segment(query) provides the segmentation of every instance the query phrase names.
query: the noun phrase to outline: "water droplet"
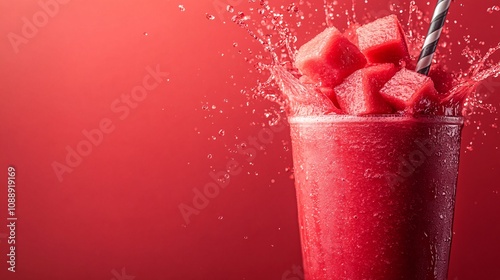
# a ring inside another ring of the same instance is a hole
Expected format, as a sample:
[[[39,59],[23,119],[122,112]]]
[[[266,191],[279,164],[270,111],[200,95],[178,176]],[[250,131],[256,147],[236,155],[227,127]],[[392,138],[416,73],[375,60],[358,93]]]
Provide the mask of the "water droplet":
[[[238,47],[238,43],[236,42],[234,42],[233,45],[233,47]]]
[[[148,36],[149,34],[146,32],[143,33],[144,36]]]
[[[212,154],[208,154],[207,157],[208,159],[212,159],[213,157],[213,155]]]
[[[222,216],[218,216],[218,220],[223,220],[225,218]]]
[[[249,237],[247,236],[242,237],[246,240],[248,240]]]
[[[221,128],[218,132],[218,133],[220,136],[224,136],[225,135],[225,131],[222,129]]]
[[[372,174],[372,170],[370,169],[366,169],[364,173],[364,177],[369,178]]]
[[[206,17],[208,20],[214,20],[215,18],[215,16],[211,14],[208,14],[207,12]]]
[[[233,13],[234,11],[234,7],[230,5],[227,5],[226,9],[229,13]]]
[[[500,6],[493,6],[487,9],[487,11],[488,13],[493,14],[491,13],[496,12],[500,11]]]
[[[179,4],[181,5],[178,5],[179,10],[182,12],[184,12],[186,10],[184,6],[185,5]]]

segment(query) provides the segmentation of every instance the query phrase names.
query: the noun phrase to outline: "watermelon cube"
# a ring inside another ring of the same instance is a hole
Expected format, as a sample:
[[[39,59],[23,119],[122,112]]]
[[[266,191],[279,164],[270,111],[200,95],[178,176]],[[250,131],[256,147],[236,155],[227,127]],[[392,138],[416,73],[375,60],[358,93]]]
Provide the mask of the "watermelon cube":
[[[384,86],[380,91],[381,96],[398,110],[402,110],[406,109],[410,111],[417,107],[421,107],[424,104],[430,104],[429,102],[436,99],[437,93],[432,80],[428,77],[414,71],[403,68],[392,77]]]
[[[321,83],[321,86],[332,87],[341,83],[343,79],[350,75],[355,71],[365,66],[367,61],[358,48],[346,38],[334,27],[329,27],[301,47],[298,51],[295,61],[296,66],[302,74],[307,76],[316,83]]]
[[[329,87],[321,87],[317,89],[323,94],[332,100],[332,102],[336,103],[336,95],[334,89]]]
[[[430,70],[428,75],[433,82],[436,90],[441,97],[449,93],[449,91],[453,88],[455,81],[454,77],[451,71],[448,70],[446,66],[438,63],[433,63]],[[410,70],[416,70],[416,60],[408,63],[405,67]]]
[[[392,107],[380,96],[379,91],[384,85],[397,71],[397,69],[394,64],[389,63],[372,66],[358,70],[348,77],[341,85],[337,86],[334,90],[336,94],[338,103],[343,112],[352,115],[381,114],[392,113],[393,111]]]
[[[399,64],[400,60],[407,61],[409,60],[409,54],[405,36],[402,28],[398,20],[396,15],[389,15],[359,27],[356,31],[359,49],[360,49],[370,63],[390,63]]]

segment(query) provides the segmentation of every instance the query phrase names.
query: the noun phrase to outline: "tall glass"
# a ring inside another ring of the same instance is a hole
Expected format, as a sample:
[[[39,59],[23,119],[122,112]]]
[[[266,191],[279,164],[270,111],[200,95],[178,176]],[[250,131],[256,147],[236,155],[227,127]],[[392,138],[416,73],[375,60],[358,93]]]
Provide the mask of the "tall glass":
[[[308,117],[290,117],[290,121],[299,219],[305,275],[305,280],[364,279],[403,279],[407,280],[446,279],[451,245],[453,218],[460,149],[460,142],[463,119],[459,117],[418,117],[394,115],[358,117],[350,116],[331,115]]]

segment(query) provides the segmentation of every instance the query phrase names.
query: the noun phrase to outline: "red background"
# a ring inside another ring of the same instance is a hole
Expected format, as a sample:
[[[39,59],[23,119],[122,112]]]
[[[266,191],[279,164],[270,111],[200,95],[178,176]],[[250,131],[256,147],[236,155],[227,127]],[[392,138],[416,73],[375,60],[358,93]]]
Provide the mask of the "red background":
[[[266,119],[263,112],[274,105],[267,101],[249,99],[239,90],[255,86],[257,77],[243,57],[250,57],[248,49],[259,50],[243,30],[230,22],[228,14],[216,11],[230,2],[239,10],[248,11],[247,0],[183,1],[89,1],[73,0],[59,6],[60,10],[24,44],[19,44],[17,54],[8,38],[9,33],[21,34],[24,17],[30,19],[41,9],[37,1],[14,1],[0,0],[0,132],[0,179],[3,183],[0,200],[0,279],[119,279],[123,269],[136,279],[300,279],[291,269],[301,261],[293,182],[290,178],[291,156],[288,131],[275,133],[273,143],[265,145],[265,151],[257,151],[251,164],[242,155],[231,153],[228,149],[257,135]],[[475,137],[473,152],[462,153],[450,275],[450,279],[497,279],[500,274],[500,225],[500,158],[498,129],[491,128],[499,114],[474,115],[472,120],[483,123],[478,131],[475,125],[465,127],[464,146]],[[499,13],[488,14],[486,1],[457,1],[453,3],[448,26],[455,41],[466,34],[485,42],[484,46],[475,41],[472,45],[484,51],[498,43]],[[194,188],[202,189],[211,179],[209,172],[223,170],[231,157],[241,163],[242,173],[230,178],[228,185],[197,215],[190,216],[190,223],[186,226],[178,208],[181,203],[192,204]],[[84,139],[82,130],[96,129],[103,118],[109,118],[116,128],[70,173],[65,173],[60,183],[52,168],[53,161],[64,163],[67,145],[74,148]],[[13,164],[17,171],[17,273],[7,272],[6,215],[6,168]],[[123,120],[109,108],[113,101],[142,83],[147,66],[169,73],[168,79],[152,91]],[[311,15],[298,30],[299,46],[322,29],[322,0],[311,1]],[[499,79],[491,79],[481,90],[489,95],[485,100],[498,107],[500,103]],[[386,1],[372,1],[369,10],[375,13],[387,10]],[[455,63],[459,61],[461,47],[455,46],[453,54]],[[272,6],[289,5],[288,1],[271,1]],[[431,10],[423,1],[417,1],[424,10]],[[205,13],[216,15],[214,20],[207,19]],[[180,11],[178,4],[183,4],[186,10]]]

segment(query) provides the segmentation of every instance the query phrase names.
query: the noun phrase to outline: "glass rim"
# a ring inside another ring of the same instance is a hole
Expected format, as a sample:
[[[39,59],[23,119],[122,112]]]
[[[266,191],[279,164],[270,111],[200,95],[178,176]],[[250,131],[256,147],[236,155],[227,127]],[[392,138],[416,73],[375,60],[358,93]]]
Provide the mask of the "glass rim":
[[[411,115],[391,114],[369,115],[359,116],[349,115],[332,114],[328,115],[302,116],[294,116],[288,117],[289,124],[320,123],[352,123],[375,122],[379,123],[390,122],[405,122],[428,123],[450,124],[457,125],[464,125],[464,117],[460,116],[446,116],[424,115]]]

